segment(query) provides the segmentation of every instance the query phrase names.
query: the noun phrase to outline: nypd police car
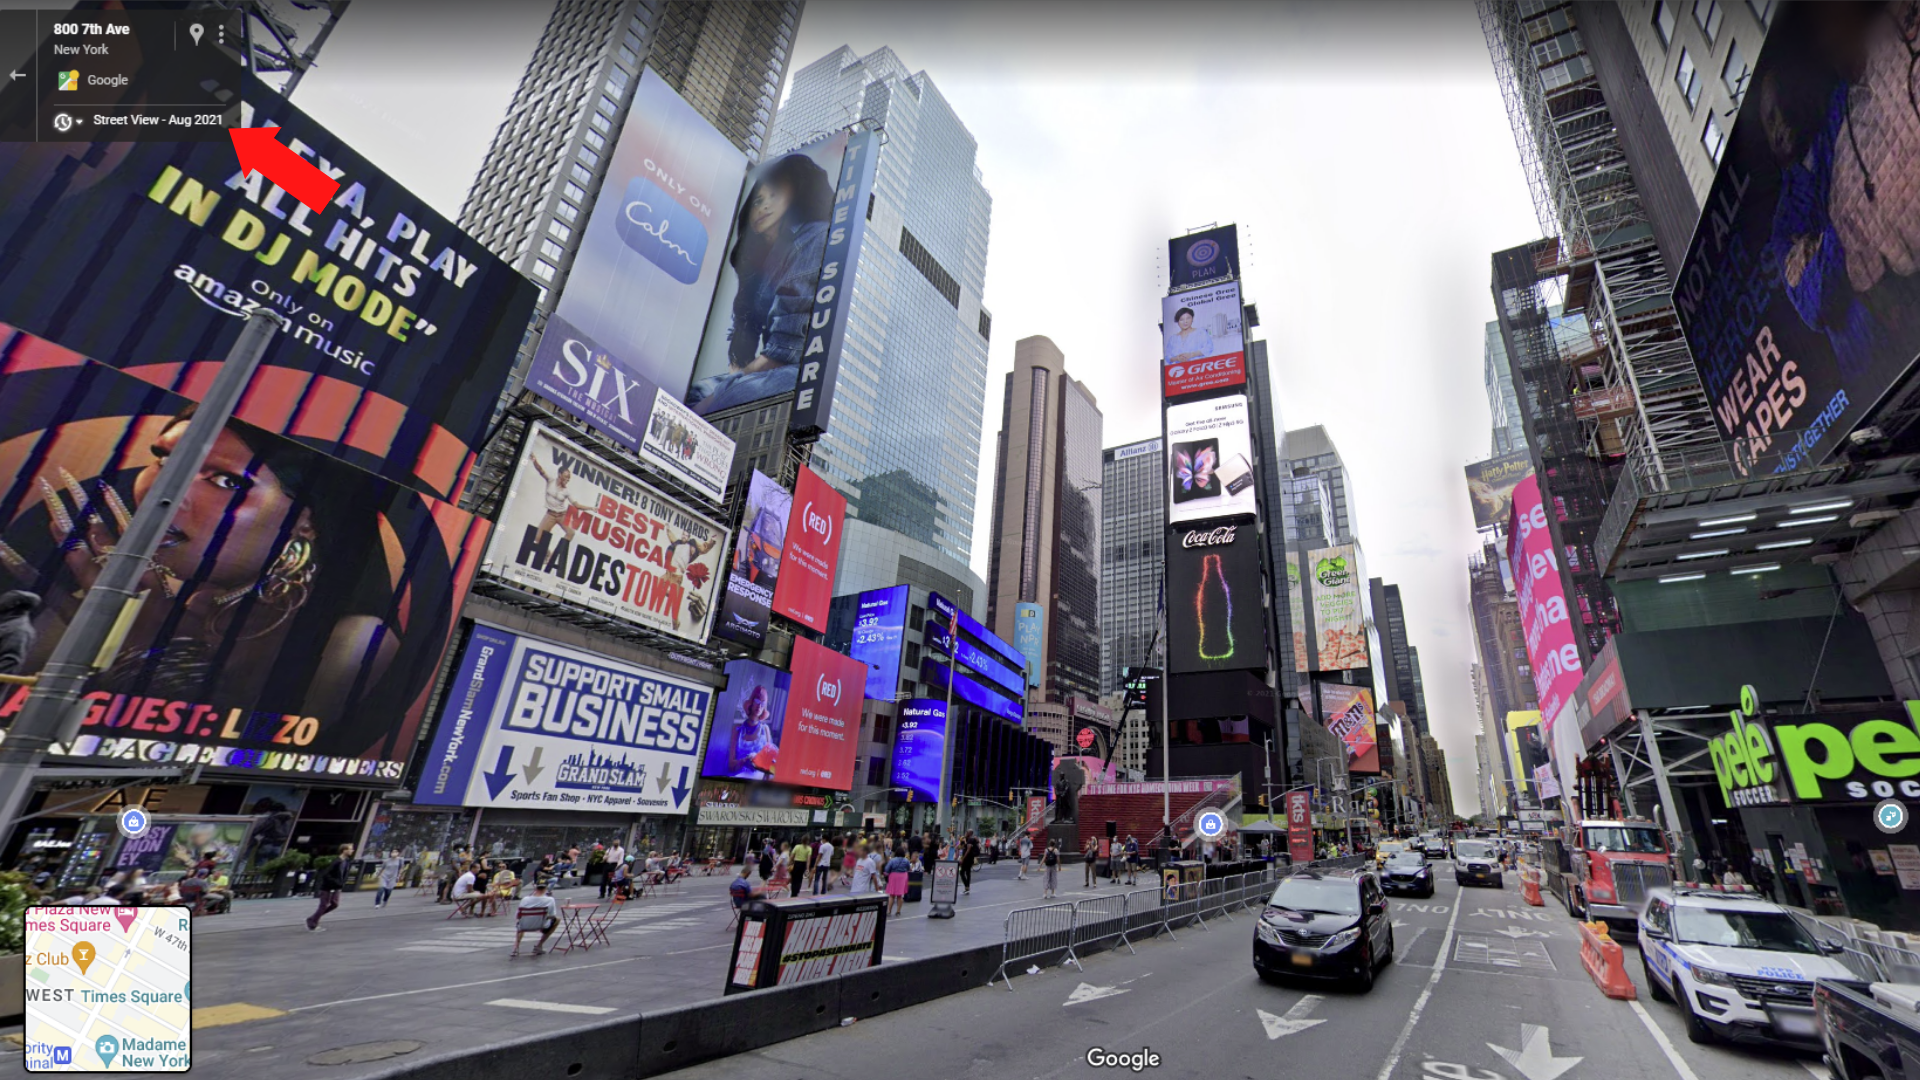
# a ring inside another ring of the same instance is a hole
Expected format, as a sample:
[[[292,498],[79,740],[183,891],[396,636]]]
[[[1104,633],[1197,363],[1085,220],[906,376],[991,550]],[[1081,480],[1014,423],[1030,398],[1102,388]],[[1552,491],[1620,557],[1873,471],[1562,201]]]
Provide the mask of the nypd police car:
[[[1677,887],[1652,890],[1639,919],[1639,945],[1647,983],[1655,1001],[1673,1001],[1682,1012],[1689,1038],[1698,1044],[1725,1040],[1776,1042],[1817,1049],[1820,1041],[1811,1004],[1815,978],[1858,980],[1833,954],[1839,947],[1822,946],[1787,909],[1751,893]]]

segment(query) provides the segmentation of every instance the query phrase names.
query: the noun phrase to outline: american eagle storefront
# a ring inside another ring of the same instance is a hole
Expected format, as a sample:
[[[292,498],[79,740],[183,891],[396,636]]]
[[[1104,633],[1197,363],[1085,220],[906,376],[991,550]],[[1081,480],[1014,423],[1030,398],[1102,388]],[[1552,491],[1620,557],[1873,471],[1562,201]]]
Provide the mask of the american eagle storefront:
[[[1757,873],[1772,877],[1772,892],[1780,901],[1825,915],[1848,915],[1892,929],[1920,930],[1920,826],[1910,824],[1910,807],[1920,804],[1920,701],[1823,709],[1813,714],[1767,713],[1751,687],[1744,687],[1740,706],[1729,713],[1723,731],[1707,744],[1721,799],[1742,824]]]

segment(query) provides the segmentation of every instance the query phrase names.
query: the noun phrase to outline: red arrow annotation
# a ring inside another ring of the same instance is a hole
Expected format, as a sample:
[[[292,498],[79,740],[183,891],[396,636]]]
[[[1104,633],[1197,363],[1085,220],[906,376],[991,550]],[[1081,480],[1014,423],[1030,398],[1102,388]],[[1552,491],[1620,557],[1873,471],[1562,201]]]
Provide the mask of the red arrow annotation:
[[[340,183],[278,141],[279,127],[233,128],[230,133],[241,168],[248,174],[258,172],[316,213],[322,212],[329,201],[339,189]]]

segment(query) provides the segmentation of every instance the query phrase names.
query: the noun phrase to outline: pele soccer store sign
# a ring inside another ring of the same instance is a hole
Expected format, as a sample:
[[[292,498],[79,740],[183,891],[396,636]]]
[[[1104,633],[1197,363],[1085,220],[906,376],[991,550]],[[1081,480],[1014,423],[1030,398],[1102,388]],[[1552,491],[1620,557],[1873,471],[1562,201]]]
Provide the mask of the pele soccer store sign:
[[[476,624],[460,662],[449,681],[443,713],[414,801],[422,805],[543,808],[631,813],[686,814],[697,777],[697,755],[713,692],[711,688],[590,653]]]
[[[1901,707],[1881,706],[1884,711],[1814,716],[1796,715],[1760,716],[1754,687],[1743,687],[1740,707],[1729,714],[1730,727],[1708,743],[1709,756],[1724,800],[1729,807],[1822,803],[1872,803],[1885,798],[1920,799],[1920,701],[1907,701]]]
[[[695,642],[706,642],[720,563],[725,556],[723,527],[618,470],[545,426],[532,425],[487,555],[485,569],[494,575],[623,620]]]

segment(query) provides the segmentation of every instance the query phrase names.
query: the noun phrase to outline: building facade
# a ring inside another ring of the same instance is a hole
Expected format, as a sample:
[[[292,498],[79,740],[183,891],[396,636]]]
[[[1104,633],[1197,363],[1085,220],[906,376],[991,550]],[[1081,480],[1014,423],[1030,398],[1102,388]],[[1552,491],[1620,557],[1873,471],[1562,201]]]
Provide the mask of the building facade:
[[[1345,543],[1357,539],[1353,497],[1347,471],[1331,438],[1322,426],[1315,426],[1285,432],[1285,442],[1291,474],[1299,491],[1298,481],[1316,479],[1325,493],[1331,530],[1321,532],[1319,536],[1332,543]]]
[[[1130,666],[1159,666],[1165,647],[1158,642],[1161,598],[1164,585],[1164,549],[1166,514],[1163,440],[1158,437],[1102,450],[1101,504],[1103,553],[1100,568],[1100,640],[1102,652],[1100,686],[1104,695],[1121,690],[1124,670]]]
[[[989,552],[987,625],[1003,637],[1017,640],[1016,625],[1024,605],[1039,605],[1043,636],[1037,699],[1063,705],[1072,694],[1097,700],[1101,690],[1102,641],[1100,599],[1103,454],[1100,447],[1102,416],[1090,391],[1066,372],[1064,355],[1049,339],[1036,335],[1016,342],[1014,369],[1007,376],[996,453],[995,487]]]

